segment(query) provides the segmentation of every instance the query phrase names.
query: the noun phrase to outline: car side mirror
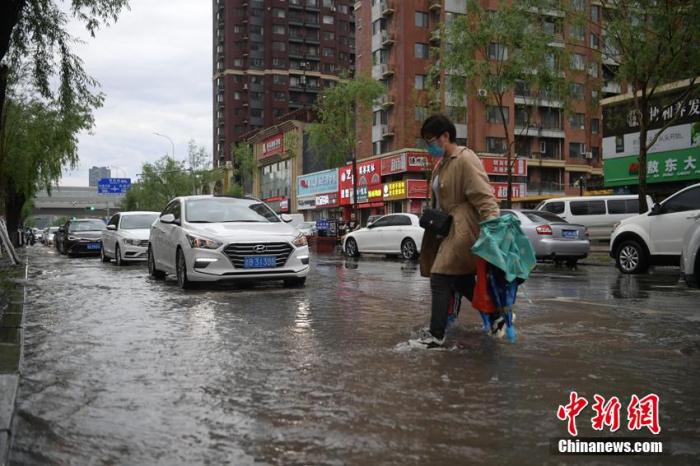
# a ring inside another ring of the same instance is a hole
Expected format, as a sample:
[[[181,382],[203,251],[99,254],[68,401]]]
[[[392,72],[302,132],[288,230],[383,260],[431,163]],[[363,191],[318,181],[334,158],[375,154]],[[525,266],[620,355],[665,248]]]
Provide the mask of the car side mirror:
[[[173,214],[169,213],[167,214],[165,214],[160,217],[160,220],[162,223],[171,224],[175,223],[175,219],[176,220]]]
[[[650,215],[658,215],[662,213],[662,207],[659,203],[655,203],[652,208],[650,212]]]
[[[375,227],[375,223],[368,223],[367,226],[368,229],[371,229]]]
[[[286,214],[281,214],[280,217],[283,222],[288,223],[292,222],[293,220],[294,219],[290,216]]]
[[[116,225],[110,224],[112,225],[107,225],[106,229],[112,231],[116,231],[117,229]]]

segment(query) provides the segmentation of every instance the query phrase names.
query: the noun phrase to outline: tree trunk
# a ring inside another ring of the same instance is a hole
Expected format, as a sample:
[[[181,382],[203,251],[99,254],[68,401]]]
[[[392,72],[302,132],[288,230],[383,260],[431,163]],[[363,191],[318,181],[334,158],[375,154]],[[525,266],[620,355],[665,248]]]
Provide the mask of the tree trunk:
[[[15,192],[11,185],[5,189],[4,197],[5,201],[5,212],[8,231],[11,241],[15,247],[19,247],[19,240],[18,229],[21,223],[21,212],[26,200],[24,195]]]

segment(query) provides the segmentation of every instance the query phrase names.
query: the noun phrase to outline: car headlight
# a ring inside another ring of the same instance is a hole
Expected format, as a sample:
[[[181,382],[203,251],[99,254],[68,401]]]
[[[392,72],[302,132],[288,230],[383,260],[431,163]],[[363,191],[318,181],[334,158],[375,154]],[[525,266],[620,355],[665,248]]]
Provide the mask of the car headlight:
[[[221,242],[202,237],[195,236],[190,234],[186,234],[186,237],[189,243],[192,248],[211,249],[218,249],[222,244]]]
[[[71,235],[69,235],[67,239],[70,241],[75,241],[79,240],[79,238]]]
[[[306,236],[300,233],[292,242],[292,244],[296,247],[308,246],[308,242]]]
[[[124,242],[125,244],[134,246],[138,245],[139,241],[140,240],[132,239],[124,239]]]

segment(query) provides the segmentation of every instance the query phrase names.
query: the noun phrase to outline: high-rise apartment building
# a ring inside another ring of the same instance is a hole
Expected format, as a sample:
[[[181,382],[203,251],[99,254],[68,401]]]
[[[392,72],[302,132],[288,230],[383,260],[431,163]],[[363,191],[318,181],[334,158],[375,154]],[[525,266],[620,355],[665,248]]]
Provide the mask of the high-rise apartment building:
[[[600,65],[593,57],[601,46],[602,8],[594,2],[579,0],[570,5],[581,10],[576,15],[585,15],[590,21],[568,22],[558,2],[553,1],[552,9],[542,12],[543,20],[552,36],[552,47],[568,47],[572,67],[565,67],[572,95],[569,112],[564,111],[564,103],[554,98],[534,98],[525,79],[504,102],[510,133],[516,135],[516,153],[523,162],[518,166],[514,197],[535,202],[537,197],[579,192],[579,183],[597,183],[602,174],[601,144],[602,140],[601,110],[597,103],[602,97],[603,77]],[[372,125],[363,130],[359,138],[358,154],[361,158],[403,149],[422,147],[419,130],[436,98],[430,93],[429,70],[444,50],[440,35],[440,26],[467,12],[467,0],[363,0],[355,3],[357,27],[357,71],[368,73],[386,85],[387,94],[374,109]],[[505,135],[500,118],[488,96],[470,96],[459,102],[446,88],[439,89],[440,108],[456,122],[458,143],[467,145],[488,161],[484,163],[499,194],[506,179],[501,173],[497,159],[505,153]],[[483,0],[484,8],[498,8],[498,2]],[[606,91],[609,91],[610,78],[606,76]]]
[[[109,167],[95,167],[97,166],[89,168],[89,187],[97,187],[100,179],[105,178],[111,178],[111,171]]]
[[[317,96],[324,87],[338,80],[343,73],[353,74],[355,58],[355,23],[352,0],[213,0],[213,25],[214,165],[231,160],[231,148],[234,143],[242,140],[242,136],[274,124],[285,114],[313,104]]]

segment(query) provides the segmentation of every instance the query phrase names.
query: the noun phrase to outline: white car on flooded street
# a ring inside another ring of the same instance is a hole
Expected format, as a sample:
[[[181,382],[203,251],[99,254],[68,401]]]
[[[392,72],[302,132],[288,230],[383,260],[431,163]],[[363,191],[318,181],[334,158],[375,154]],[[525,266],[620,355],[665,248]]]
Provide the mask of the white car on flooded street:
[[[173,199],[151,227],[148,248],[148,259],[149,273],[153,278],[164,278],[165,274],[175,274],[180,288],[188,288],[195,282],[210,282],[226,280],[258,281],[263,280],[283,280],[286,286],[304,286],[309,269],[309,251],[306,238],[300,231],[287,223],[293,219],[283,214],[279,216],[259,199],[210,196],[186,196]]]
[[[111,217],[106,229],[102,231],[102,241],[101,258],[103,262],[108,262],[113,259],[118,267],[129,261],[145,261],[147,257],[147,251],[150,227],[159,216],[159,212],[139,211],[117,213]]]
[[[398,213],[383,216],[365,227],[346,234],[343,243],[343,250],[349,257],[356,257],[364,253],[371,253],[391,255],[400,255],[406,259],[416,259],[420,253],[424,230],[419,224],[419,216],[412,214]]]

